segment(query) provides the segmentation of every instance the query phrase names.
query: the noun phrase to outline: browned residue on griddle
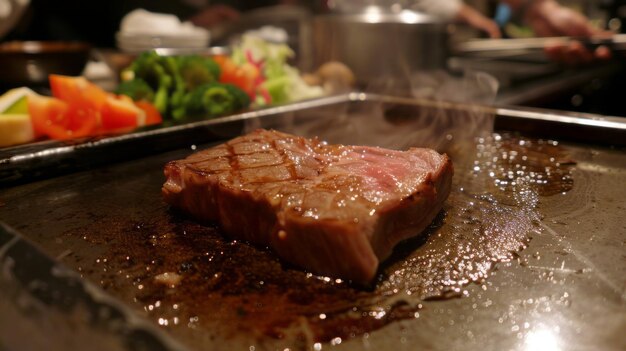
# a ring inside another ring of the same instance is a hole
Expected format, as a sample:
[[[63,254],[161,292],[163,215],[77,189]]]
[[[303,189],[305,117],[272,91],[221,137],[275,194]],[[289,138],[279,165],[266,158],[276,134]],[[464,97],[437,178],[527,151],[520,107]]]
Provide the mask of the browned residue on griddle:
[[[79,252],[74,258],[82,273],[115,295],[132,301],[158,324],[184,335],[190,345],[210,334],[225,338],[237,336],[267,344],[267,340],[286,340],[296,348],[310,348],[312,343],[357,337],[400,319],[413,318],[425,300],[465,295],[464,286],[487,278],[495,263],[513,259],[516,252],[525,247],[540,218],[537,208],[540,197],[567,191],[573,186],[570,170],[573,163],[565,158],[563,151],[556,143],[496,135],[493,139],[483,140],[477,144],[475,161],[467,172],[458,168],[453,190],[442,212],[423,235],[400,245],[392,258],[381,270],[379,281],[370,289],[352,286],[339,280],[311,275],[283,264],[271,253],[246,244],[225,239],[216,227],[201,225],[172,212],[164,204],[161,211],[140,223],[122,219],[116,222],[97,223],[70,233],[107,248],[105,257],[95,263],[81,262]],[[178,273],[183,279],[175,286],[169,287],[155,281],[154,276],[166,272]],[[102,235],[98,235],[103,225],[108,226]]]

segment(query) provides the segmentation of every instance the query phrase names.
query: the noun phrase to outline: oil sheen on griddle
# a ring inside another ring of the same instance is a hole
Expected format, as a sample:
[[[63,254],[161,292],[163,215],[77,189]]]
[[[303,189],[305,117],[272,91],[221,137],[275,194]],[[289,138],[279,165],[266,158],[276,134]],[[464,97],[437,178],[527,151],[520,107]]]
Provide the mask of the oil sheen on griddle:
[[[397,320],[417,317],[429,299],[460,297],[467,294],[466,285],[487,279],[495,264],[513,259],[516,251],[523,249],[538,227],[541,216],[537,209],[542,197],[566,192],[574,185],[570,172],[571,165],[556,142],[524,139],[507,135],[496,135],[477,141],[473,162],[467,170],[457,168],[452,192],[443,210],[423,235],[398,246],[394,255],[382,268],[376,286],[369,289],[358,288],[340,280],[316,276],[283,264],[270,253],[223,237],[218,228],[200,225],[163,207],[164,214],[139,223],[122,220],[111,227],[114,237],[108,238],[107,268],[127,278],[127,286],[120,286],[119,280],[94,269],[83,273],[118,295],[132,294],[132,298],[148,317],[186,340],[191,345],[202,345],[207,338],[246,338],[250,345],[270,346],[274,343],[305,349],[316,343],[335,343],[362,336]]]

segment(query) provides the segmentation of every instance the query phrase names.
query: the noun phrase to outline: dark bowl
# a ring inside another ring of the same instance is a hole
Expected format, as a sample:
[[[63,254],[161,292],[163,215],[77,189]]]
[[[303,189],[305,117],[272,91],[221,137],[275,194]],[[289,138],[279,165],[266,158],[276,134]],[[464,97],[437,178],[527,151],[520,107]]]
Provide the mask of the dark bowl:
[[[91,47],[88,43],[79,42],[47,41],[13,41],[11,42],[0,43],[0,88],[6,89],[19,86],[44,87],[48,85],[48,74],[56,74],[76,76],[81,74],[89,58]]]

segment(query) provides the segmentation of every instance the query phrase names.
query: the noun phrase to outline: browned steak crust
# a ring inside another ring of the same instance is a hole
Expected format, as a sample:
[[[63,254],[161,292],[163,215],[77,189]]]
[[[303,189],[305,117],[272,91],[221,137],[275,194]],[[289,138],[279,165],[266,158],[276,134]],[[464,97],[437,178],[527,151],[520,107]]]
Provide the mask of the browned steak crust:
[[[417,235],[426,228],[440,210],[450,191],[453,168],[448,157],[429,149],[410,148],[407,152],[360,146],[328,145],[316,139],[308,139],[274,131],[258,130],[223,144],[196,153],[185,159],[169,162],[165,167],[166,181],[162,189],[165,201],[200,220],[217,222],[229,236],[272,248],[282,259],[312,272],[365,284],[374,278],[379,262],[387,258],[396,244],[402,240]]]

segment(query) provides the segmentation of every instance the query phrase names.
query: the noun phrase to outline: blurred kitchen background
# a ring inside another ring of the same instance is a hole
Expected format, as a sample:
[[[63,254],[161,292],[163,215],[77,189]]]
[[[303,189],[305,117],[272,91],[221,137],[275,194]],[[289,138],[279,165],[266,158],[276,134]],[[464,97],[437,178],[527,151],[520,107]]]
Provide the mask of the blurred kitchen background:
[[[140,7],[154,12],[175,14],[182,20],[193,19],[209,28],[210,38],[207,42],[214,50],[227,49],[229,44],[244,32],[268,26],[283,29],[286,36],[279,35],[273,39],[286,41],[296,52],[295,65],[303,72],[313,71],[322,63],[331,60],[343,61],[354,71],[358,89],[396,93],[405,90],[416,91],[416,82],[439,85],[443,76],[462,80],[470,72],[485,72],[497,81],[498,92],[494,102],[498,104],[549,108],[609,115],[626,116],[621,100],[625,85],[624,56],[616,51],[611,60],[573,67],[548,60],[541,48],[509,49],[496,47],[479,53],[459,49],[459,44],[478,38],[486,38],[485,34],[466,25],[452,23],[420,15],[408,15],[404,12],[387,10],[410,7],[410,1],[343,1],[336,0],[290,1],[216,1],[194,0],[164,1],[133,0],[129,1],[90,1],[0,0],[0,40],[7,42],[19,40],[78,40],[90,43],[94,49],[91,60],[101,60],[109,66],[110,71],[96,70],[91,73],[94,80],[101,80],[103,87],[115,83],[120,67],[136,54],[131,45],[140,45],[119,34],[122,17]],[[596,25],[620,33],[624,32],[622,22],[626,16],[626,0],[563,0],[559,2],[584,14]],[[532,36],[531,30],[513,20],[505,7],[497,2],[485,0],[464,1],[499,23],[505,38],[522,38]],[[384,2],[384,9],[372,20],[372,12],[366,14],[365,5]],[[163,46],[163,39],[152,37],[146,46]],[[437,72],[424,81],[422,72]],[[454,100],[457,94],[436,97]],[[203,11],[208,5],[216,11]]]

